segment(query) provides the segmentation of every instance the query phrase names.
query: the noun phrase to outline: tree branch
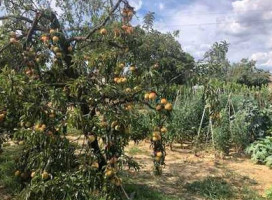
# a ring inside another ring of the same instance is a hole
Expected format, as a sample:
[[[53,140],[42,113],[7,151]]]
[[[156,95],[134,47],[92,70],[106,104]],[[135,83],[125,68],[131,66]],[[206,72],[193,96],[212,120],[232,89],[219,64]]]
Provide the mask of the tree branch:
[[[110,18],[119,6],[120,4],[123,0],[118,0],[118,1],[115,5],[111,10],[109,13],[109,14],[102,23],[94,28],[86,37],[86,39],[90,38],[92,35],[94,33],[98,30],[108,22]]]
[[[22,20],[30,23],[32,23],[34,22],[30,19],[26,17],[22,16],[10,15],[6,15],[8,16],[4,16],[0,17],[0,20],[7,20],[13,18],[18,20]]]
[[[93,28],[87,36],[83,37],[73,37],[68,40],[69,42],[74,41],[84,41],[88,39],[98,30],[102,27],[106,25],[106,24],[110,19],[113,14],[117,9],[122,1],[125,1],[123,0],[118,0],[114,7],[113,6],[109,13],[107,17],[106,17],[102,23]]]
[[[27,44],[31,39],[37,25],[41,17],[41,13],[37,13],[31,27],[28,32],[25,44],[24,45],[24,49],[26,48]]]
[[[11,43],[7,43],[7,44],[3,46],[0,50],[0,54],[5,50],[10,47],[8,46],[11,46]]]
[[[12,43],[8,42],[10,43],[8,43],[1,48],[0,50],[0,54],[12,45]],[[17,39],[21,39],[25,36],[23,35],[22,35],[17,38]]]
[[[73,37],[67,40],[70,42],[75,41],[87,41],[91,42],[93,41],[88,39],[84,36],[75,36],[77,37]]]

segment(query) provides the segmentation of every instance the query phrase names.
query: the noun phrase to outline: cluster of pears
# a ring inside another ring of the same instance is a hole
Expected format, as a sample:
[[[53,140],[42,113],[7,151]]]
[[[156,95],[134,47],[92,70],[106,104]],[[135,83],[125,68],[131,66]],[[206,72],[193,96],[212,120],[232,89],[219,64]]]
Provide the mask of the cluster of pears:
[[[134,32],[134,28],[130,25],[122,25],[121,29],[122,29],[125,34],[130,35]],[[114,38],[117,38],[121,36],[121,32],[119,28],[114,28],[113,31],[114,34]],[[102,36],[106,36],[108,34],[108,30],[105,28],[101,28],[103,29],[99,29],[101,30],[99,31]]]
[[[164,155],[163,154],[161,151],[156,151],[158,152],[154,152],[154,159],[156,162],[160,162]]]
[[[0,116],[0,122],[4,121],[4,120],[6,116],[6,111],[1,111]]]
[[[28,121],[27,122],[21,121],[20,124],[20,126],[26,128],[30,128],[32,125],[32,123]]]
[[[114,28],[113,33],[114,31],[114,38],[117,38],[121,36],[121,32],[119,28],[115,27],[117,28]],[[106,28],[102,28],[101,30],[100,28],[100,33],[102,36],[106,36],[108,33],[107,29]]]
[[[39,132],[44,132],[46,129],[46,125],[45,124],[37,123],[34,127],[34,131]]]
[[[122,20],[123,24],[121,28],[125,34],[129,35],[133,33],[134,32],[134,28],[131,26],[129,22],[130,22],[135,12],[134,12],[133,8],[129,7],[130,8],[124,8],[122,12]],[[117,38],[121,36],[121,32],[119,28],[115,27],[114,30],[114,38]],[[104,36],[108,34],[108,30],[105,28],[101,28],[99,32],[100,32],[100,34]]]
[[[23,172],[19,171],[21,170],[16,170],[14,174],[16,177],[19,177],[25,180],[26,179],[30,176],[32,178],[34,178],[36,176],[36,172],[34,171],[32,171],[31,173]],[[44,180],[48,180],[50,176],[50,175],[47,171],[43,171],[41,174],[41,178]]]
[[[25,172],[21,172],[20,170],[16,170],[14,175],[17,177],[19,177],[24,180],[28,179],[29,175],[29,173]]]
[[[104,172],[105,174],[105,178],[109,180],[110,180],[111,183],[117,186],[121,186],[122,182],[122,179],[117,176],[118,169],[117,166],[118,158],[114,156],[112,158],[107,161],[108,165]]]
[[[63,55],[61,50],[59,46],[60,39],[58,35],[58,30],[52,29],[51,28],[49,34],[48,38],[45,36],[43,41],[48,42],[51,38],[51,40],[53,44],[50,49],[54,52],[57,58],[62,58]],[[43,39],[43,36],[42,37]]]
[[[132,7],[125,7],[124,9],[123,7],[122,14],[123,18],[123,22],[126,22],[131,21],[132,18],[135,12],[134,11]]]
[[[161,140],[161,136],[162,138],[161,134],[163,133],[166,133],[167,132],[167,128],[165,127],[157,128],[159,127],[155,128],[155,129],[152,135],[152,141],[156,142],[160,140]]]
[[[120,123],[117,121],[113,121],[111,124],[111,128],[116,131],[120,131],[121,127]]]
[[[157,105],[156,108],[157,111],[162,111],[160,110],[164,109],[168,111],[172,111],[173,108],[171,103],[168,102],[167,99],[163,98],[160,100],[160,104]]]
[[[15,32],[11,32],[10,35],[10,39],[9,40],[11,44],[19,44],[19,41],[17,40],[17,36]]]
[[[129,103],[125,105],[125,110],[129,111],[133,109],[133,104],[131,103]]]
[[[37,53],[35,49],[32,47],[27,47],[22,53],[25,64],[26,62],[27,67],[25,71],[25,74],[30,77],[34,78],[38,78],[38,75],[36,74],[34,69],[35,65],[41,62],[43,58],[43,55]]]
[[[169,101],[165,98],[161,98],[163,99],[160,99],[160,103],[156,106],[156,110],[158,111],[162,111],[160,110],[164,109],[168,111],[171,111],[173,108],[172,104],[168,102]],[[154,91],[147,93],[144,95],[144,99],[147,100],[155,100],[157,99],[157,95],[156,92],[152,92]]]
[[[134,28],[130,25],[122,25],[122,29],[126,34],[130,35],[134,32]]]
[[[118,84],[122,84],[127,82],[127,78],[125,77],[115,77],[114,80],[114,82]]]
[[[118,75],[124,71],[125,65],[124,63],[119,63],[121,64],[117,64],[117,66],[115,68],[114,74],[117,75]]]
[[[160,142],[162,138],[162,134],[167,132],[167,128],[163,126],[164,127],[156,127],[152,135],[152,140],[153,142],[159,144],[156,142]],[[154,160],[159,163],[160,163],[160,162],[164,156],[164,153],[161,151],[155,150],[154,155]]]
[[[96,140],[96,136],[93,134],[89,134],[88,136],[88,140],[91,144],[92,143]]]
[[[116,75],[120,74],[124,69],[125,68],[125,64],[124,63],[120,63],[115,69],[115,73],[114,71],[115,75]],[[118,84],[122,83],[126,83],[127,82],[127,78],[125,77],[115,77],[114,80],[114,82]],[[128,69],[132,74],[134,72],[138,69],[133,65],[131,65]]]
[[[144,95],[144,99],[147,100],[154,100],[158,97],[157,96],[156,92],[152,92],[154,91],[147,93]]]
[[[59,33],[58,29],[50,29],[49,34],[45,34],[41,36],[41,41],[46,45],[55,53],[57,59],[58,58],[62,58],[63,56],[63,54],[61,48],[59,47],[60,45],[60,36],[59,38],[60,32]],[[67,48],[68,52],[72,52],[73,51],[73,47],[71,45]],[[50,46],[49,44],[51,41],[52,45]]]
[[[122,179],[117,176],[118,168],[117,166],[118,158],[114,156],[107,161],[107,166],[104,171],[104,177],[108,180],[113,184],[117,186],[120,186],[122,183]],[[95,160],[91,162],[91,168],[95,170],[98,170],[99,168],[99,164],[97,160],[95,158]]]
[[[113,167],[108,167],[108,169],[107,167],[105,171],[104,174],[105,172],[105,177],[110,180],[111,183],[117,186],[120,186],[122,183],[122,179],[118,177],[117,177],[116,173],[117,173],[116,169],[112,168]]]
[[[125,33],[128,34],[132,34],[134,30],[134,29],[130,24],[129,22],[131,21],[134,14],[135,13],[132,7],[125,7],[122,11],[122,18],[123,24],[122,28]]]

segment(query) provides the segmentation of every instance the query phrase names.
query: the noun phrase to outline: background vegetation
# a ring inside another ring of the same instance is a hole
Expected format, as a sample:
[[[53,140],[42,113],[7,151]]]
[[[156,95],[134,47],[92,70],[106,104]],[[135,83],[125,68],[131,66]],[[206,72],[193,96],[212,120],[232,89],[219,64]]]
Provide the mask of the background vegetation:
[[[50,1],[38,0],[34,3],[30,0],[4,0],[0,8],[5,15],[1,17],[0,64],[0,182],[16,199],[81,199],[119,199],[130,198],[127,193],[135,195],[135,199],[173,199],[177,197],[168,197],[148,187],[133,185],[133,180],[124,178],[127,168],[137,171],[141,168],[134,158],[126,154],[125,149],[131,141],[138,142],[145,140],[150,141],[154,175],[162,175],[165,163],[166,145],[176,143],[189,143],[194,150],[195,155],[204,148],[211,147],[216,158],[224,158],[234,153],[248,153],[254,162],[272,167],[272,142],[271,138],[272,122],[271,92],[268,86],[270,73],[256,68],[256,62],[244,58],[238,63],[230,63],[227,58],[229,44],[224,41],[214,44],[201,61],[195,61],[192,56],[182,50],[182,46],[175,38],[179,33],[161,33],[153,28],[154,13],[147,13],[142,26],[133,27],[130,22],[136,13],[126,0],[110,1],[104,0],[92,1],[56,0],[57,6],[64,12],[57,14],[50,9]],[[238,198],[235,193],[247,194],[218,177],[209,177],[203,180],[187,184],[185,188],[190,193],[195,193],[207,199],[233,199]],[[256,194],[248,194],[247,199],[263,199]],[[76,140],[69,139],[71,131],[75,132]],[[137,154],[140,149],[130,149],[130,154]],[[266,196],[270,198],[272,192],[268,191]],[[4,146],[11,143],[15,146]]]

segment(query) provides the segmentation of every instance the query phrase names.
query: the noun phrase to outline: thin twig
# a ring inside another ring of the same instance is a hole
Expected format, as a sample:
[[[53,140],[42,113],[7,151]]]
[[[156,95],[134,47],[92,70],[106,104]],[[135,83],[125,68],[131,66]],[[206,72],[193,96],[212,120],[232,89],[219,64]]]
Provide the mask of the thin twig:
[[[8,42],[10,43],[8,43],[1,48],[0,50],[0,54],[12,45],[12,43]],[[25,36],[23,35],[19,37],[16,39],[20,39],[19,40]]]
[[[30,29],[28,32],[25,44],[24,45],[24,49],[26,48],[27,44],[31,39],[35,29],[42,15],[40,14],[42,13],[37,13]]]
[[[34,22],[30,19],[26,17],[22,16],[10,15],[6,15],[8,16],[4,16],[0,17],[0,20],[5,20],[13,18],[18,20],[22,20],[30,23],[32,23]]]
[[[7,44],[3,46],[0,50],[0,54],[8,48],[9,48],[9,45],[10,47],[12,43],[7,43]]]
[[[92,35],[94,33],[98,30],[103,26],[105,26],[105,25],[108,21],[112,15],[119,6],[120,4],[123,0],[118,0],[118,1],[109,13],[109,14],[102,23],[93,29],[86,37],[86,39],[90,38]]]
[[[111,10],[108,15],[104,20],[104,21],[92,29],[86,37],[73,37],[68,40],[68,41],[72,42],[70,41],[85,41],[89,39],[94,33],[102,27],[106,25],[106,24],[110,19],[113,14],[117,9],[122,1],[125,1],[123,0],[118,0],[118,1],[115,5]]]
[[[122,185],[120,186],[127,199],[130,200],[129,196],[128,195]]]

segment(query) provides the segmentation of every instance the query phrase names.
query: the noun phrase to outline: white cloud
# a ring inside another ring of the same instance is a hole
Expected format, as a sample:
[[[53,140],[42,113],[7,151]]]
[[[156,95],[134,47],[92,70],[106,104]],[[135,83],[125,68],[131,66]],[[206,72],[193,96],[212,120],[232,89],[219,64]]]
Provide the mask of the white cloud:
[[[182,45],[183,49],[191,54],[198,59],[202,58],[204,54],[210,47],[215,41],[222,40],[217,36],[216,29],[216,25],[201,26],[197,26],[197,24],[216,23],[217,18],[213,15],[201,15],[201,13],[210,13],[211,11],[209,5],[204,4],[196,2],[196,3],[191,4],[184,6],[179,6],[175,7],[170,10],[165,8],[163,13],[160,13],[161,19],[155,23],[155,28],[164,32],[167,32],[176,30],[180,30],[180,36],[179,40]]]
[[[58,5],[57,7],[56,0],[52,0],[50,3],[50,6],[54,12],[55,11],[58,15],[62,15],[64,12]]]
[[[272,53],[272,5],[271,0],[234,0],[230,1],[220,0],[215,1],[205,0],[195,0],[183,5],[180,1],[176,0],[175,6],[171,6],[167,3],[167,9],[165,8],[162,10],[158,9],[157,13],[158,19],[155,23],[155,28],[163,32],[167,32],[176,30],[180,30],[180,41],[184,50],[192,54],[196,59],[200,59],[203,55],[210,47],[215,42],[225,40],[230,43],[230,47],[228,56],[231,62],[237,62],[244,58],[253,58],[257,60],[258,67],[272,70],[271,51]],[[146,10],[153,10],[151,2],[148,9]]]
[[[237,0],[232,3],[233,11],[236,14],[232,18],[232,22],[229,27],[233,26],[234,22],[240,29],[231,29],[226,30],[227,28],[221,27],[224,33],[230,36],[233,41],[237,41],[237,47],[234,48],[237,53],[240,50],[239,54],[244,56],[249,57],[257,61],[258,66],[262,68],[272,70],[272,50],[271,52],[272,44],[272,25],[271,21],[272,17],[272,7],[271,0]],[[240,43],[247,43],[247,49],[242,48],[238,49]]]
[[[160,2],[159,5],[159,10],[163,10],[165,6],[164,5],[164,4]]]
[[[267,69],[271,71],[272,61],[272,51],[268,52],[260,52],[253,54],[250,58],[253,60],[257,61],[258,65],[265,69]]]
[[[136,11],[142,8],[143,3],[142,0],[129,0],[129,4],[136,9],[134,10]]]

